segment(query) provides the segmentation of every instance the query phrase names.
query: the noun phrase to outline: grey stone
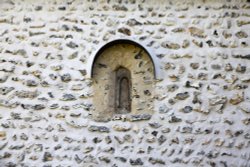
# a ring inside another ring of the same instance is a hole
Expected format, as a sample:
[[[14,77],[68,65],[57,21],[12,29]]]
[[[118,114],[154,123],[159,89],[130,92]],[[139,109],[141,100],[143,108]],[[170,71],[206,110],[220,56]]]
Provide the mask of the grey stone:
[[[185,113],[189,113],[192,112],[193,108],[190,106],[186,106],[180,110]]]
[[[153,129],[157,129],[162,126],[162,125],[156,122],[152,122],[154,123],[148,123],[150,127],[155,128]]]
[[[169,128],[164,128],[160,131],[163,133],[168,133],[172,130]]]
[[[62,30],[67,31],[71,30],[70,29],[68,25],[63,24],[62,26]]]
[[[135,159],[130,159],[129,161],[132,166],[137,166],[135,165],[142,166],[144,164],[141,159],[142,158],[139,158]]]
[[[161,145],[168,139],[163,135],[162,135],[158,138],[158,142],[160,146]]]
[[[35,153],[36,152],[42,152],[43,150],[43,145],[41,144],[35,144],[33,149]]]
[[[208,76],[208,74],[202,72],[200,73],[199,73],[197,78],[200,80],[207,80]]]
[[[106,144],[108,144],[112,143],[112,140],[110,136],[106,136],[105,139]]]
[[[96,144],[102,142],[102,139],[98,137],[94,137],[92,140],[94,144],[95,143]]]
[[[123,157],[116,157],[114,158],[124,163],[127,162],[127,159]]]
[[[177,117],[174,115],[170,117],[169,123],[175,123],[183,121],[182,120],[182,119]]]
[[[134,143],[134,139],[133,138],[130,134],[126,134],[126,136],[125,134],[123,138],[124,140],[125,141],[130,143]]]
[[[50,67],[51,69],[55,71],[59,71],[62,70],[63,67],[60,65],[54,65]]]
[[[176,94],[175,99],[182,100],[184,100],[189,97],[189,93],[187,92],[182,92],[184,93],[180,93]]]
[[[77,32],[83,32],[83,29],[76,26],[73,26],[73,30],[75,30]],[[73,37],[72,36],[72,38],[73,38]]]
[[[124,6],[117,5],[113,5],[112,8],[116,11],[128,11],[128,8]]]
[[[6,167],[17,167],[17,164],[13,162],[7,162],[5,166]],[[4,155],[5,158],[10,158],[8,157],[7,157]],[[7,154],[9,154],[8,152]]]
[[[45,152],[43,156],[43,162],[52,161],[53,159],[52,154],[48,152]]]
[[[109,133],[110,131],[108,127],[104,126],[98,126],[92,125],[88,127],[88,130],[92,132],[98,132]]]
[[[246,118],[242,120],[242,123],[246,125],[249,125],[250,123],[250,118]]]
[[[235,58],[246,59],[250,60],[250,54],[246,54],[248,55],[233,55],[231,56]]]
[[[199,95],[202,93],[198,92],[193,92],[193,98],[192,103],[195,104],[197,103],[202,104],[202,102],[200,98],[199,99]]]
[[[231,125],[235,122],[234,121],[227,118],[226,119],[225,117],[223,122],[228,124]]]
[[[74,49],[78,47],[79,46],[75,43],[71,41],[72,42],[70,42],[65,45],[72,49]]]
[[[37,11],[41,11],[42,10],[42,6],[36,6],[34,9]]]
[[[16,93],[15,93],[18,98],[26,98],[33,99],[37,97],[40,93],[41,92],[35,91],[27,91],[21,90],[23,91],[16,91]]]
[[[23,148],[24,146],[24,144],[19,144],[21,145],[12,145],[8,148],[11,150],[19,150]]]
[[[20,55],[26,57],[27,53],[26,50],[22,49],[18,49],[17,52],[16,50],[14,54]]]
[[[129,121],[133,122],[137,121],[148,120],[150,119],[152,115],[148,114],[141,114],[139,115],[132,115],[128,118],[129,120]]]
[[[76,97],[74,95],[70,94],[64,94],[62,98],[59,100],[66,101],[72,101],[76,100]]]
[[[44,32],[31,32],[30,30],[29,35],[30,37],[34,36],[43,35],[46,33]]]
[[[28,68],[34,65],[36,63],[28,61],[27,60],[26,65]]]
[[[98,158],[100,161],[104,161],[106,163],[110,163],[111,161],[111,159],[105,156],[102,156]]]
[[[176,68],[176,65],[173,63],[167,62],[164,67],[166,71],[167,70],[172,70]]]
[[[119,28],[118,31],[119,32],[124,34],[128,36],[131,36],[131,30],[127,28],[123,27],[121,28]]]
[[[71,81],[71,76],[68,72],[67,74],[62,74],[64,75],[60,76],[62,81],[64,82],[68,82]]]
[[[243,38],[247,38],[248,36],[248,34],[247,33],[243,31],[240,31],[235,34],[237,38],[238,37],[239,39]]]
[[[35,81],[33,80],[27,80],[26,83],[27,86],[31,87],[35,87],[39,84]]]
[[[212,150],[214,151],[209,151],[205,156],[210,159],[213,159],[218,157],[219,153],[217,150]]]
[[[127,21],[127,25],[132,26],[142,25],[142,23],[141,23],[135,19],[130,19]]]
[[[188,40],[184,40],[182,44],[182,48],[184,48],[184,49],[188,47],[189,47],[190,43],[190,41]]]
[[[157,158],[150,157],[148,161],[152,164],[154,165],[157,164],[165,165],[165,161],[161,159]]]
[[[73,53],[68,56],[68,59],[73,59],[77,58],[78,54],[77,50],[76,52]]]
[[[166,113],[171,110],[169,109],[171,108],[166,107],[168,106],[164,104],[160,106],[159,109],[159,113],[164,114],[162,113]]]
[[[178,33],[185,32],[185,28],[179,27],[172,29],[171,31],[175,33]]]
[[[151,92],[148,90],[144,90],[144,95],[149,96],[151,95]]]
[[[118,136],[114,136],[114,138],[120,145],[124,144],[125,140],[121,138]]]
[[[50,132],[54,130],[54,128],[50,125],[46,128],[44,129],[49,132]]]
[[[179,86],[176,84],[169,84],[171,85],[167,85],[167,91],[169,92],[173,92],[177,90],[178,88],[179,90]]]
[[[55,109],[59,107],[59,104],[53,104],[48,107],[51,109]]]
[[[199,63],[190,63],[190,67],[192,67],[192,69],[198,69],[199,67]]]
[[[28,140],[28,136],[26,134],[22,133],[20,136],[20,139],[27,141]]]
[[[245,139],[250,139],[250,133],[246,133],[244,136]],[[1,149],[0,148],[0,150],[1,150]]]
[[[91,163],[98,164],[98,161],[95,159],[97,158],[92,155],[86,155],[83,159],[83,164],[87,163]]]
[[[213,64],[212,63],[211,68],[215,70],[220,70],[221,69],[221,65],[217,64]]]
[[[180,131],[182,133],[192,133],[193,128],[188,126],[185,126],[181,128]]]
[[[8,144],[8,142],[4,142],[3,145],[1,142],[0,146],[0,150],[3,150]]]
[[[238,65],[236,68],[236,72],[243,73],[247,72],[246,71],[246,66],[241,66],[243,65],[239,64]]]
[[[21,115],[21,113],[17,113],[11,112],[11,116],[14,120],[18,120],[22,119],[20,115]]]
[[[172,49],[176,50],[180,48],[180,45],[179,44],[167,41],[165,43],[164,41],[161,45],[163,48]]]
[[[64,6],[60,6],[59,5],[58,10],[63,11],[67,10],[66,9],[66,7]]]
[[[158,135],[158,131],[153,131],[151,134],[156,137]]]
[[[192,149],[187,149],[184,153],[185,156],[188,157],[195,151]]]
[[[82,76],[86,76],[87,72],[84,68],[83,70],[79,70],[79,72],[80,72]]]
[[[70,143],[71,143],[75,140],[71,138],[66,136],[67,137],[64,137],[63,141]]]
[[[82,163],[83,160],[79,158],[80,157],[76,154],[75,153],[74,159],[77,163],[78,164]]]
[[[46,106],[42,104],[35,104],[37,105],[33,105],[31,108],[35,110],[41,110],[45,108],[46,108]]]

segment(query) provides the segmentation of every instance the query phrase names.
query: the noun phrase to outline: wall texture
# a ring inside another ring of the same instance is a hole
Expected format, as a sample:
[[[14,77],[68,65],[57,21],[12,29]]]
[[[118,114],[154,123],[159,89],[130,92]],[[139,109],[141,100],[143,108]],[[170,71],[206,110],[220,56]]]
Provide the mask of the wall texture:
[[[172,0],[121,0],[117,1],[109,0],[76,1],[72,0],[30,1],[10,1],[0,0],[0,166],[25,166],[30,167],[47,166],[82,166],[169,166],[173,167],[190,166],[197,166],[250,167],[250,51],[250,4],[249,0],[223,0],[215,1],[198,0],[192,1]],[[93,103],[93,82],[89,75],[90,61],[101,46],[113,40],[122,38],[127,38],[138,42],[147,47],[153,57],[159,61],[159,66],[162,78],[155,80],[153,103],[154,111],[152,115],[132,115],[130,119],[115,119],[105,123],[93,121],[90,116],[95,110]]]

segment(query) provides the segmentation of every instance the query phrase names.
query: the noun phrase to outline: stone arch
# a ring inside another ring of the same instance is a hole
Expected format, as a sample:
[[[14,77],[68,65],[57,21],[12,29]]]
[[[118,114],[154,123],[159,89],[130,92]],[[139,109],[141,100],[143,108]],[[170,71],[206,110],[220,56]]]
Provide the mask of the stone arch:
[[[154,55],[151,49],[147,47],[144,44],[139,42],[134,39],[116,39],[109,42],[104,45],[99,46],[96,52],[92,54],[89,61],[91,62],[88,64],[87,73],[88,71],[87,76],[91,78],[93,77],[93,69],[94,63],[98,56],[107,48],[115,44],[122,44],[122,43],[135,45],[136,46],[142,49],[147,53],[153,64],[154,68],[154,75],[155,79],[161,79],[162,77],[161,75],[160,64],[156,57],[152,55]]]
[[[93,95],[94,110],[92,114],[94,120],[99,121],[107,121],[111,119],[115,114],[116,118],[119,115],[143,114],[147,113],[148,114],[153,112],[153,100],[154,94],[153,87],[156,76],[155,64],[152,60],[152,58],[144,48],[135,43],[130,41],[125,41],[123,40],[110,43],[99,51],[95,58],[93,62],[93,66],[91,72],[91,76],[93,80],[94,97]]]

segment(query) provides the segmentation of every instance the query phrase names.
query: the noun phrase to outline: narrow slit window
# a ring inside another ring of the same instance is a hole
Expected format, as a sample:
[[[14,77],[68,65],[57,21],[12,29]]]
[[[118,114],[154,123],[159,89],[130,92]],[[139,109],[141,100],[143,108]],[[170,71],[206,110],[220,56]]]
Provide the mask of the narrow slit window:
[[[116,112],[119,114],[123,114],[130,113],[131,109],[131,82],[130,71],[127,69],[123,67],[119,67],[116,72]]]

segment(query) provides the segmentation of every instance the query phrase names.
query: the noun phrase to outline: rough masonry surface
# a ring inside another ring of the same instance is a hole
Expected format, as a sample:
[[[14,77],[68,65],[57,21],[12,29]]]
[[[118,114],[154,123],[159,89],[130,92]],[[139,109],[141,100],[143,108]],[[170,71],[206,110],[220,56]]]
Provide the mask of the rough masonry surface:
[[[103,166],[169,166],[173,167],[198,166],[250,167],[250,40],[250,0],[244,0],[197,0],[193,1],[171,0],[64,0],[26,0],[0,0],[0,167],[30,167]],[[96,122],[90,117],[95,112],[93,82],[88,73],[88,66],[91,56],[98,50],[99,46],[120,38],[126,38],[137,41],[147,47],[159,61],[162,77],[154,81],[154,92],[150,95],[146,90],[145,95],[153,99],[153,114],[143,113],[142,107],[141,114],[124,117],[114,118],[108,122]]]

